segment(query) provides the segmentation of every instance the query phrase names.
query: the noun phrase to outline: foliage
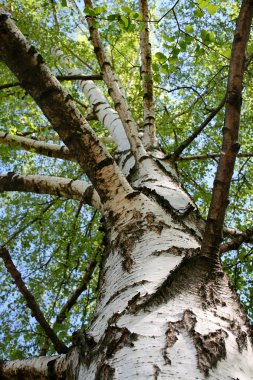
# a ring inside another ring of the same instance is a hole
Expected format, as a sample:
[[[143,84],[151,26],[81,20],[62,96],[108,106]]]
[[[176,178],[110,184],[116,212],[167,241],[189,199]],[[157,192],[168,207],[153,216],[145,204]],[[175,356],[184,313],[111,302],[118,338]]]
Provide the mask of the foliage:
[[[220,102],[225,95],[231,43],[238,7],[238,1],[180,0],[169,10],[167,1],[151,2],[151,23],[156,119],[160,145],[169,154],[194,131]],[[52,323],[70,294],[78,285],[88,262],[95,256],[100,260],[100,252],[98,247],[102,245],[102,233],[99,229],[100,215],[87,206],[76,201],[47,196],[30,195],[19,193],[3,193],[1,197],[1,244],[8,244],[16,264],[27,284],[40,304],[48,320]],[[10,13],[23,33],[42,55],[54,73],[58,75],[66,74],[69,67],[79,68],[86,75],[99,73],[99,68],[95,58],[86,27],[72,2],[65,0],[60,1],[38,0],[3,1],[2,6]],[[138,34],[143,27],[136,1],[121,1],[95,2],[95,9],[85,8],[81,2],[77,2],[83,16],[90,14],[97,17],[94,27],[98,27],[115,70],[124,85],[129,103],[141,131],[142,125],[142,90],[140,78],[140,58]],[[44,334],[28,311],[24,302],[3,266],[0,266],[1,330],[0,348],[3,358],[15,359],[38,353],[45,342]],[[55,143],[59,143],[58,137],[31,98],[19,86],[0,90],[0,131]],[[22,174],[39,174],[60,176],[68,178],[82,178],[83,174],[77,164],[39,156],[32,152],[26,152],[1,145],[1,172],[13,171]],[[253,181],[252,158],[238,158],[232,184],[230,202],[225,223],[230,227],[243,230],[251,226],[253,207],[251,198]],[[195,200],[204,219],[208,209],[213,177],[217,164],[217,159],[178,161],[178,171],[183,185]],[[245,244],[237,251],[224,255],[223,261],[232,282],[240,294],[249,316],[253,319],[252,266],[252,248]],[[88,324],[92,317],[96,298],[97,269],[91,282],[62,325],[58,326],[60,338],[68,344],[72,331]],[[205,155],[220,152],[224,113],[222,109],[184,152],[183,156]],[[251,65],[248,65],[244,86],[244,98],[240,136],[241,152],[252,153],[252,106]],[[84,115],[90,112],[88,102],[74,83],[68,81],[63,83]],[[15,77],[1,64],[0,84],[16,82]],[[68,61],[68,68],[58,61],[54,51],[61,50]],[[107,134],[95,119],[91,124],[101,138]],[[252,50],[253,41],[251,37],[248,52],[249,57]],[[99,81],[100,88],[106,93],[103,83]],[[49,352],[55,352],[50,345]]]

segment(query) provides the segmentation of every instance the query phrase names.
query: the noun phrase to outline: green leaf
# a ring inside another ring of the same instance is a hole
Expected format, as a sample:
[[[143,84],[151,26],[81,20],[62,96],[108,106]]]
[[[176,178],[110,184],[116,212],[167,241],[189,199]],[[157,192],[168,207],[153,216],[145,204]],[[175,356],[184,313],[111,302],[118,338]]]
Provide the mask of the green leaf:
[[[159,52],[158,51],[155,55],[159,62],[163,62],[167,60],[167,57],[163,54],[165,53]]]
[[[217,11],[219,8],[220,7],[214,4],[208,4],[206,8],[209,14],[214,15]]]
[[[196,17],[198,18],[202,18],[204,16],[204,12],[202,10],[198,9],[193,12]]]
[[[144,80],[147,82],[152,81],[152,76],[153,75],[147,74],[144,76]]]
[[[63,7],[67,7],[67,1],[65,0],[61,0],[61,4]]]
[[[201,9],[203,9],[207,7],[209,2],[208,0],[197,0],[198,7]]]
[[[128,29],[131,24],[131,20],[128,18],[122,15],[120,17],[120,27],[121,25],[122,29],[127,30],[128,30]]]
[[[132,13],[132,9],[127,6],[123,5],[121,7],[122,11],[128,14],[131,14]]]
[[[99,7],[96,7],[93,9],[94,13],[96,16],[106,11],[106,8],[102,6],[97,6]]]
[[[191,33],[194,32],[194,27],[191,25],[186,25],[185,30],[187,33]]]
[[[87,7],[85,7],[83,12],[88,15],[91,16],[96,16],[96,14],[93,8]]]
[[[181,49],[181,51],[186,51],[186,47],[187,45],[185,40],[180,40],[179,43],[179,45]]]
[[[215,42],[215,35],[213,31],[208,31],[203,29],[202,31],[201,29],[201,37],[203,41],[204,42],[208,44],[208,43]]]
[[[164,64],[162,65],[160,70],[162,71],[160,72],[167,75],[170,74],[169,66],[166,64]]]
[[[115,20],[119,20],[121,16],[119,13],[115,13],[117,14],[111,14],[108,16],[108,20],[112,21]]]

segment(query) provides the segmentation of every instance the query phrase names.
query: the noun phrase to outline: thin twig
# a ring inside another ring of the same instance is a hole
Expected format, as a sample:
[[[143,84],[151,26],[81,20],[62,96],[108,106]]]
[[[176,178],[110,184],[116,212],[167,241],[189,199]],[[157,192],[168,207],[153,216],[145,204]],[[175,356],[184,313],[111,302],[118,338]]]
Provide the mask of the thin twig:
[[[173,161],[177,160],[180,155],[192,142],[203,130],[209,123],[217,114],[223,107],[224,106],[226,101],[226,97],[224,97],[218,106],[218,107],[213,110],[199,127],[186,139],[178,146],[174,152],[171,157]]]
[[[209,153],[211,154],[200,155],[186,156],[182,156],[177,158],[176,161],[184,161],[201,160],[211,159],[220,158],[222,154],[223,153]],[[239,153],[237,156],[237,158],[248,158],[253,157],[253,153]]]
[[[54,0],[50,0],[50,1],[52,5],[53,16],[54,20],[55,26],[56,31],[59,32],[60,28],[59,27],[58,18],[57,20],[57,15],[55,7]]]
[[[55,77],[61,82],[62,81],[88,80],[101,80],[103,79],[101,74],[98,74],[94,75],[59,75]],[[20,86],[22,87],[22,84],[19,82],[13,82],[15,83],[11,83],[0,85],[0,90]]]

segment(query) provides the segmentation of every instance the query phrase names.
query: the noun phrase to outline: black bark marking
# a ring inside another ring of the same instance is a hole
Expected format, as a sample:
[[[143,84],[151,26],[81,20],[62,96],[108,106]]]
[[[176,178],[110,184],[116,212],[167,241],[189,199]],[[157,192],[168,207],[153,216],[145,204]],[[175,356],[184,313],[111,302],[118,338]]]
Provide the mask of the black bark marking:
[[[153,365],[154,371],[154,380],[158,380],[158,377],[161,372],[161,368],[160,370],[159,366],[155,365]]]
[[[95,380],[113,380],[115,371],[116,370],[107,364],[103,364],[101,365],[100,365],[95,375]]]
[[[89,202],[92,198],[94,191],[94,189],[92,185],[91,185],[87,187],[83,195],[83,199],[84,201],[87,200]]]
[[[203,282],[201,287],[200,288],[199,294],[202,300],[202,305],[203,309],[206,309],[211,307],[215,308],[220,305],[221,306],[226,306],[226,304],[221,293],[218,290],[219,286],[218,288],[219,281],[223,279],[225,275],[223,271],[217,269],[215,273],[210,272],[205,282]]]
[[[175,344],[178,339],[179,331],[178,327],[180,327],[181,326],[177,324],[181,322],[177,322],[175,323],[169,322],[168,326],[169,326],[167,330],[166,331],[166,348],[170,348],[171,347]]]
[[[238,347],[239,352],[242,353],[243,349],[247,349],[247,335],[246,331],[243,331],[238,323],[239,322],[233,321],[230,324],[231,331],[236,335],[236,340]]]
[[[247,349],[247,334],[246,332],[241,330],[236,339],[236,340],[238,347],[240,353],[242,353],[243,349]]]
[[[96,374],[95,379],[100,380],[109,380],[113,379],[115,370],[107,364],[110,359],[114,357],[116,353],[124,347],[134,347],[134,342],[138,339],[138,335],[129,331],[127,328],[121,328],[116,326],[116,323],[121,314],[122,313],[118,313],[113,315],[108,322],[108,326],[105,332],[103,340],[96,349],[89,353],[89,362],[85,360],[89,366],[91,356],[94,361],[94,357],[102,354],[102,359],[100,359],[101,363],[98,369]]]
[[[205,257],[197,256],[199,249],[196,250],[196,255],[192,257],[184,257],[180,263],[168,276],[156,291],[152,294],[146,297],[143,302],[137,305],[137,310],[153,307],[155,308],[159,305],[165,304],[171,299],[176,297],[184,291],[184,294],[189,292],[192,290],[195,292],[207,281],[208,273],[212,273],[220,270],[220,263],[215,263],[211,260]]]
[[[55,86],[50,86],[45,90],[35,99],[38,104],[42,103],[46,98],[47,101],[49,97],[50,98],[55,94],[60,95],[61,97],[62,93],[61,89]],[[25,88],[25,85],[24,86]]]
[[[181,248],[173,246],[169,248],[164,250],[157,250],[152,253],[153,256],[159,256],[163,255],[167,253],[171,254],[175,256],[184,256],[189,258],[194,256],[198,254],[200,249],[188,248]]]
[[[135,245],[144,233],[145,231],[143,227],[144,222],[142,213],[134,209],[132,218],[130,222],[125,226],[121,227],[121,225],[117,225],[117,237],[112,245],[112,250],[115,251],[119,251],[119,252],[123,258],[122,265],[123,270],[130,272],[134,263],[134,261],[131,254]]]
[[[132,192],[127,194],[126,198],[129,199],[134,199],[132,198],[136,197],[140,195],[140,192],[136,190],[132,191]]]
[[[160,235],[161,235],[162,231],[164,227],[164,223],[161,221],[157,221],[155,216],[152,212],[148,212],[145,216],[145,218],[147,221],[147,222],[149,229],[155,232]]]
[[[37,53],[36,48],[34,46],[30,46],[29,51],[28,49],[28,54],[32,56]]]
[[[113,295],[106,303],[106,306],[110,303],[121,294],[130,288],[134,288],[133,289],[139,285],[144,285],[149,282],[146,280],[142,280],[138,282],[136,282],[128,286],[124,286],[126,287],[120,289],[116,292]]]
[[[93,337],[88,333],[90,332],[80,331],[75,331],[72,335],[72,342],[73,346],[77,346],[79,349],[83,357],[85,357],[89,354],[92,349],[96,347],[97,344]]]
[[[169,322],[168,325],[168,329],[167,329],[165,334],[166,336],[166,343],[164,349],[162,350],[162,354],[166,365],[172,365],[171,359],[170,359],[167,350],[168,352],[168,348],[172,347],[176,342],[178,340],[178,336],[180,332],[180,328],[181,330],[183,328],[183,324],[182,321],[179,321],[175,322]]]
[[[55,368],[56,360],[58,359],[52,359],[54,360],[49,361],[47,365],[48,371],[48,375],[47,373],[48,379],[49,380],[67,380],[66,373],[65,371],[60,374],[60,375],[56,372]]]
[[[186,330],[192,339],[197,352],[198,367],[203,374],[208,377],[209,370],[216,366],[219,361],[226,358],[226,351],[225,340],[228,335],[224,330],[220,329],[205,335],[203,335],[196,331],[195,328],[197,321],[196,315],[190,310],[185,310],[183,315],[183,319],[176,322],[169,322],[167,331],[166,332],[166,345],[163,351],[163,356],[165,360],[166,364],[172,364],[170,360],[167,353],[168,348],[173,347],[178,339],[178,335],[183,331],[181,330]]]
[[[195,331],[195,327],[197,320],[195,314],[191,310],[187,310],[184,312],[183,321],[184,327],[192,338],[197,352],[198,366],[201,372],[208,376],[209,370],[216,366],[219,361],[226,358],[226,352],[225,339],[228,335],[224,330],[220,329],[205,335],[203,335]]]
[[[143,187],[138,187],[138,191],[139,190],[150,199],[151,199],[155,198],[156,202],[162,207],[164,211],[170,214],[175,223],[180,225],[184,228],[180,229],[184,232],[188,233],[194,237],[197,241],[201,243],[203,241],[202,240],[195,230],[190,228],[184,223],[184,219],[188,217],[189,213],[191,218],[194,218],[193,221],[196,225],[198,225],[198,221],[199,215],[197,209],[194,209],[193,204],[192,206],[189,202],[185,209],[183,209],[183,213],[178,210],[173,208],[169,201],[155,191],[155,190],[142,186]]]
[[[132,333],[126,328],[121,328],[112,326],[110,329],[110,333],[108,337],[110,341],[108,345],[107,346],[106,354],[106,358],[112,358],[116,353],[118,351],[124,347],[133,347],[134,345],[134,341],[138,340],[138,335],[134,333]]]
[[[114,160],[112,159],[114,158],[108,157],[107,158],[101,161],[97,164],[95,166],[95,170],[100,170],[105,167],[113,164]]]

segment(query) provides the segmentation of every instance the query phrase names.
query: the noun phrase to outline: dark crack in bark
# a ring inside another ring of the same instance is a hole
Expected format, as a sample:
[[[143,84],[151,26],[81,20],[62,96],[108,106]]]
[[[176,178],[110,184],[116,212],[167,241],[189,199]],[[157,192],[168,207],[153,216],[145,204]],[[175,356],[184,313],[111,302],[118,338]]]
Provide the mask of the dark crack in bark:
[[[198,366],[201,372],[208,376],[209,370],[216,366],[219,361],[226,358],[226,349],[225,340],[228,335],[224,330],[220,329],[209,333],[205,335],[201,334],[195,330],[195,326],[197,321],[196,315],[190,310],[186,310],[184,313],[183,320],[184,327],[192,338],[196,349],[197,353]]]

